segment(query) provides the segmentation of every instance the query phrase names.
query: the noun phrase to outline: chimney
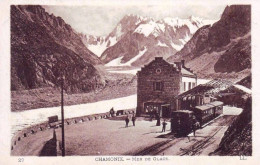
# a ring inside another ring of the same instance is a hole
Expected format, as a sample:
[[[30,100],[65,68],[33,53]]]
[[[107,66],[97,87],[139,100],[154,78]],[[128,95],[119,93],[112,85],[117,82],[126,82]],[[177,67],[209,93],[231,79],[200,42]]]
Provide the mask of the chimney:
[[[181,62],[175,62],[175,63],[177,66],[180,71],[181,69]]]
[[[164,58],[162,57],[155,57],[155,60],[162,60]]]
[[[184,66],[185,60],[181,60],[181,64],[183,68]]]

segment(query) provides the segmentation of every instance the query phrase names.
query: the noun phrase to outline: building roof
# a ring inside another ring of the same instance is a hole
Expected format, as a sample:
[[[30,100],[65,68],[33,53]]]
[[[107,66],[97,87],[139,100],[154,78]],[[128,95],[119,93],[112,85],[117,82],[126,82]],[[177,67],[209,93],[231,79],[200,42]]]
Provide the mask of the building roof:
[[[210,108],[213,108],[214,106],[210,104],[203,104],[205,105],[196,106],[195,108],[202,111],[206,110]]]
[[[219,106],[225,104],[223,102],[219,101],[215,101],[207,104],[210,104],[214,106]]]
[[[148,68],[154,64],[156,62],[162,62],[166,65],[169,65],[167,66],[174,68],[172,69],[179,71],[177,72],[181,72],[182,76],[187,77],[194,77],[195,79],[196,75],[197,74],[193,73],[193,71],[189,68],[185,67],[184,62],[184,60],[183,60],[180,62],[178,62],[170,63],[164,60],[163,57],[155,57],[155,59],[148,64],[141,68],[141,71],[138,71],[137,74],[141,72],[147,68]]]
[[[199,95],[206,95],[206,94],[210,95],[214,95],[220,93],[220,92],[225,90],[229,88],[229,87],[233,85],[233,83],[227,80],[218,79],[214,79],[214,80],[207,82],[209,83],[201,84],[193,88],[192,89],[178,95],[178,98],[186,97],[190,96]]]
[[[171,64],[178,68],[180,68],[182,76],[192,77],[196,77],[196,74],[194,73],[193,72],[191,69],[186,67],[184,62],[186,61],[183,60],[180,62],[169,63]]]
[[[218,92],[218,96],[223,97],[221,96],[234,95],[238,95],[246,97],[251,95],[252,93],[251,89],[244,87],[245,86],[234,84],[236,85],[233,85],[224,90],[219,93]]]
[[[192,111],[188,110],[176,110],[178,111],[173,111],[173,113],[181,113],[179,112],[184,113],[194,113]]]
[[[251,94],[252,93],[251,89],[248,88],[244,86],[237,84],[233,85],[234,87],[248,94]]]
[[[181,69],[181,73],[184,77],[186,75],[189,76],[197,76],[191,71],[190,71],[187,69],[183,67]]]
[[[213,101],[215,102],[211,102],[203,105],[197,106],[195,108],[202,111],[206,110],[210,108],[214,108],[212,107],[223,105],[223,102],[217,101]]]

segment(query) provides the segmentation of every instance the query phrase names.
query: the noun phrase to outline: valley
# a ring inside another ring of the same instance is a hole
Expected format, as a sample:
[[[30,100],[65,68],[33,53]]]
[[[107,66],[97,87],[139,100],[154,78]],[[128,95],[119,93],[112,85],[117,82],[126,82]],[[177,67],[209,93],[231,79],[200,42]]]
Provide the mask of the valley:
[[[58,120],[66,121],[67,155],[97,155],[101,154],[136,155],[238,155],[237,148],[245,150],[236,144],[241,140],[246,142],[246,154],[252,155],[251,118],[252,113],[251,100],[251,79],[251,5],[236,5],[226,6],[222,14],[211,19],[200,18],[192,15],[181,18],[168,16],[157,18],[132,14],[119,15],[119,21],[113,24],[114,28],[105,35],[95,35],[77,31],[60,16],[47,11],[48,6],[32,5],[11,5],[11,90],[11,131],[13,135],[11,149],[12,155],[23,155],[52,156],[46,151],[51,143],[56,155],[60,155],[61,145],[61,125]],[[155,127],[154,116],[157,121],[156,125],[165,127],[168,123],[166,134],[161,132],[161,127]],[[127,128],[129,120],[135,122],[136,118],[138,126]],[[178,133],[186,130],[188,134],[180,138]],[[47,117],[55,117],[55,126]],[[61,99],[61,85],[64,92],[64,99]],[[198,137],[189,133],[198,130]],[[61,108],[66,116],[62,119]],[[91,23],[98,21],[94,18]],[[33,144],[34,148],[29,145]]]
[[[128,96],[136,93],[136,81],[135,77],[131,74],[110,73],[108,72],[105,77],[106,81],[106,85],[103,87],[87,93],[82,92],[80,93],[65,93],[64,100],[65,98],[65,105],[74,105],[78,104],[89,103],[103,100],[107,100],[117,98]],[[45,88],[40,88],[27,90],[13,91],[11,93],[12,98],[11,105],[11,109],[13,112],[39,108],[51,107],[60,106],[60,87],[47,87]]]

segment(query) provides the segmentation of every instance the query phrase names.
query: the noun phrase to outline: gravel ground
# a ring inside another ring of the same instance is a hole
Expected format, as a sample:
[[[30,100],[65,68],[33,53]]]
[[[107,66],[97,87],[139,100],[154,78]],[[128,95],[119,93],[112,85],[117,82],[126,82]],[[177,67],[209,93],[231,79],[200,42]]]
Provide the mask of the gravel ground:
[[[167,140],[163,138],[155,138],[161,134],[161,127],[155,126],[156,121],[145,121],[140,119],[136,121],[136,126],[134,127],[130,121],[129,127],[125,129],[125,122],[122,120],[115,120],[102,119],[98,120],[70,125],[65,125],[65,137],[66,155],[131,155],[143,149],[148,146]],[[29,137],[24,138],[16,145],[12,151],[11,155],[32,155],[39,156],[44,144],[52,138],[53,132],[52,130],[46,130],[48,131],[39,132],[36,134]],[[60,128],[56,129],[57,139],[59,141],[61,141],[61,137]],[[166,126],[168,126],[166,133],[169,133],[170,123]]]
[[[125,128],[125,124],[124,120],[119,120],[123,118],[111,119],[103,119],[87,122],[69,125],[66,125],[65,129],[66,147],[66,155],[146,155],[207,155],[214,151],[218,145],[227,127],[236,116],[222,116],[206,126],[203,129],[197,130],[195,138],[192,133],[189,137],[175,138],[170,135],[170,123],[168,123],[165,134],[161,132],[161,126],[155,126],[156,121],[146,121],[140,118],[136,122],[135,128],[130,121],[129,128]],[[45,144],[52,139],[53,131],[51,130],[47,130],[23,139],[16,145],[12,151],[12,155],[32,155],[39,156]],[[61,141],[61,137],[60,128],[56,129],[57,141]]]

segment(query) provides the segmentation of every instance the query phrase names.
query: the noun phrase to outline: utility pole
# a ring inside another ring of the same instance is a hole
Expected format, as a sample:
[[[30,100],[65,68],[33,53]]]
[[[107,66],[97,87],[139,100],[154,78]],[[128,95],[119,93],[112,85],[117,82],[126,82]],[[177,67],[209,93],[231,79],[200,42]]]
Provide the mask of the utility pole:
[[[61,80],[61,111],[62,125],[62,156],[65,156],[65,140],[64,125],[64,106],[63,108],[64,104],[63,94],[64,82],[64,77],[62,77]]]

